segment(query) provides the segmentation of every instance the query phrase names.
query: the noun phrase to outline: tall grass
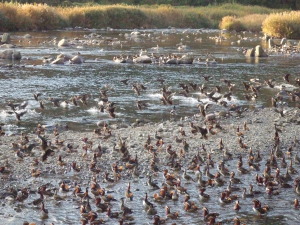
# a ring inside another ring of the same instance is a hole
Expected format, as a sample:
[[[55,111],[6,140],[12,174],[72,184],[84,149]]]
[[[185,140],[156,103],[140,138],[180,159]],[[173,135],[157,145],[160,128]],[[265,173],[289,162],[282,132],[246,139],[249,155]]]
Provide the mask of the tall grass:
[[[283,37],[290,38],[300,39],[300,11],[293,11],[289,12],[277,13],[269,15],[263,23],[263,32],[264,32],[269,35],[274,37],[283,38]]]
[[[262,25],[264,21],[267,17],[269,15],[265,14],[252,14],[248,15],[238,18],[234,16],[227,16],[223,17],[221,22],[220,23],[219,27],[222,29],[232,30],[239,31],[245,31],[243,30],[249,31],[258,32],[262,30]]]
[[[65,26],[64,20],[61,15],[58,11],[53,8],[43,4],[24,4],[4,3],[0,3],[0,14],[2,15],[3,21],[5,21],[3,25],[0,29],[7,30],[47,30],[60,28]]]
[[[276,11],[264,7],[254,6],[244,6],[237,4],[226,4],[217,6],[201,7],[175,7],[168,5],[135,6],[123,5],[85,5],[74,7],[52,7],[42,4],[28,4],[0,3],[0,31],[13,30],[42,30],[63,28],[69,26],[73,27],[78,26],[90,28],[103,28],[107,27],[118,28],[138,28],[142,27],[149,28],[166,28],[170,26],[181,28],[217,28],[222,18],[226,16],[233,16],[240,18],[253,13],[262,14],[269,14]]]

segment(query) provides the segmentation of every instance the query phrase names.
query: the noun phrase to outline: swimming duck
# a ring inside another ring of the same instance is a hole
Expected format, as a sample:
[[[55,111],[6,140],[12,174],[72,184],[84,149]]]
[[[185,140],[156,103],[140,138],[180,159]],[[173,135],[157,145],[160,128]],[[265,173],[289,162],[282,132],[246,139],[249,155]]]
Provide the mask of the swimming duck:
[[[154,205],[150,205],[150,206],[146,211],[147,214],[149,215],[153,215],[157,214],[157,211],[154,207]]]
[[[184,210],[188,212],[195,212],[199,209],[195,202],[191,201],[190,202],[190,197],[187,193],[185,196],[184,203]]]
[[[233,207],[236,212],[237,210],[237,212],[241,209],[238,199],[235,203],[234,207]]]
[[[43,220],[48,218],[48,209],[45,209],[43,200],[41,203],[41,219]]]
[[[230,173],[229,174],[229,169],[225,167],[224,161],[222,161],[218,164],[218,168],[217,166],[219,173],[220,171],[220,174],[224,176],[228,176]]]
[[[294,207],[295,209],[299,209],[299,200],[297,199],[295,199],[293,203],[294,203]]]
[[[229,204],[233,201],[232,200],[230,197],[226,197],[226,193],[224,192],[222,192],[219,199],[219,202],[223,204]]]
[[[37,205],[41,204],[44,200],[44,195],[40,192],[37,193],[41,196],[39,198],[34,200],[32,203],[33,205]]]
[[[108,207],[107,212],[107,216],[110,218],[119,218],[120,214],[119,212],[111,212],[111,207]]]
[[[107,203],[103,203],[101,202],[101,198],[97,197],[96,199],[95,197],[95,203],[96,207],[100,209],[102,212],[106,212],[108,208],[108,204]]]
[[[62,192],[68,192],[70,188],[69,185],[68,185],[63,181],[60,185],[59,191]]]
[[[255,199],[252,201],[254,205],[253,204],[253,208],[254,212],[256,212],[261,215],[264,214],[265,214],[269,211],[269,207],[268,205],[264,205],[262,208],[261,203],[259,200]]]
[[[112,201],[118,201],[111,195],[106,195],[106,191],[104,187],[103,190],[100,194],[101,195],[101,199],[106,203],[108,203]]]
[[[205,207],[202,208],[204,221],[209,221],[211,217],[212,218],[217,218],[215,217],[219,216],[219,213],[209,213],[209,210]]]
[[[193,181],[194,183],[194,180],[191,176],[187,174],[186,169],[184,169],[183,173],[182,178],[187,181]]]
[[[242,167],[242,163],[240,162],[238,162],[237,168],[238,172],[242,174],[246,174],[249,173],[249,170],[245,169],[247,168]]]
[[[127,190],[125,192],[125,197],[130,199],[131,202],[133,199],[133,194],[130,189],[131,188],[130,183],[129,181],[127,188]]]
[[[175,212],[171,213],[170,211],[170,207],[169,206],[165,206],[165,209],[166,217],[170,219],[177,219],[179,217],[179,213],[177,212]]]
[[[166,223],[166,219],[159,218],[161,217],[157,215],[155,215],[153,219],[154,221],[153,220],[153,225],[158,225],[165,224]]]
[[[206,189],[204,188],[200,188],[199,191],[200,191],[199,196],[200,200],[203,201],[208,201],[210,199],[210,195],[209,195],[205,193],[204,193]]]
[[[242,198],[250,198],[254,197],[254,194],[252,193],[247,193],[247,189],[244,187],[243,189]]]
[[[120,206],[121,210],[123,213],[123,215],[132,214],[133,213],[132,210],[133,209],[131,209],[124,204],[124,198],[125,197],[121,198],[121,202]]]
[[[150,202],[149,202],[148,198],[148,194],[146,193],[145,192],[145,197],[143,201],[143,205],[145,210],[147,211],[151,206],[152,206],[154,205]]]
[[[230,182],[233,184],[238,184],[242,183],[240,179],[235,177],[235,172],[231,171],[233,172],[230,172]]]
[[[218,172],[217,172],[214,177],[214,181],[217,186],[223,186],[225,182],[221,177],[221,174]]]
[[[76,186],[73,192],[73,194],[77,197],[83,198],[84,197],[84,193],[86,193],[82,191],[80,186]]]
[[[152,177],[150,174],[148,177],[148,181],[147,182],[148,186],[149,186],[154,189],[159,189],[159,186],[155,183],[152,181]]]

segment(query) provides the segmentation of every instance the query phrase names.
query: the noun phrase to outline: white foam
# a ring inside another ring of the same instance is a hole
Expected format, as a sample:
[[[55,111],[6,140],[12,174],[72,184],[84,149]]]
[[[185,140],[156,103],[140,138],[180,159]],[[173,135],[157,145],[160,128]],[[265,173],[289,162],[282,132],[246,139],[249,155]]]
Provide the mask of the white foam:
[[[93,107],[87,110],[86,111],[91,114],[97,114],[101,113],[99,109],[97,107]]]

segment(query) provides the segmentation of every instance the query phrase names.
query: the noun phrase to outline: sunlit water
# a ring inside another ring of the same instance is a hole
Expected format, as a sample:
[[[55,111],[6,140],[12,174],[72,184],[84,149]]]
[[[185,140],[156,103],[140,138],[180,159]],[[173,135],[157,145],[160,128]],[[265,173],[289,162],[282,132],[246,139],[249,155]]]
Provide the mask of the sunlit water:
[[[15,116],[5,113],[7,100],[18,104],[25,100],[29,102],[28,113],[22,117],[22,123],[18,124],[19,129],[30,126],[35,126],[37,122],[44,124],[67,123],[74,124],[73,128],[78,126],[86,128],[100,120],[108,120],[108,113],[101,113],[96,110],[99,97],[99,90],[107,85],[110,89],[108,92],[109,100],[116,103],[117,118],[112,121],[122,121],[131,122],[137,118],[146,118],[157,121],[169,117],[169,113],[173,106],[162,107],[160,100],[160,92],[161,84],[155,80],[161,78],[165,79],[165,85],[178,93],[180,89],[178,83],[194,82],[200,85],[204,83],[203,75],[209,75],[213,77],[206,84],[209,88],[219,84],[223,87],[222,93],[226,92],[222,78],[230,80],[236,85],[232,104],[248,104],[241,93],[244,89],[240,81],[248,81],[252,78],[258,78],[262,84],[265,79],[275,78],[279,86],[283,84],[282,75],[287,73],[296,74],[299,69],[299,56],[280,56],[274,55],[267,58],[245,58],[239,49],[251,47],[261,44],[265,46],[259,35],[247,33],[238,35],[249,38],[238,45],[239,36],[233,34],[225,34],[226,39],[219,43],[208,38],[221,35],[218,30],[178,30],[170,29],[168,30],[146,30],[137,38],[126,36],[132,31],[124,30],[105,31],[107,30],[40,32],[32,33],[33,39],[23,39],[24,33],[13,33],[13,42],[21,47],[16,49],[22,53],[23,60],[19,61],[0,61],[3,66],[7,63],[17,65],[12,68],[0,67],[1,90],[0,115],[1,120],[7,124],[14,124]],[[189,54],[201,60],[191,65],[126,64],[118,64],[113,62],[112,58],[117,55],[138,55],[141,49],[146,50],[147,54],[166,55],[170,53],[181,54]],[[199,90],[190,93],[188,98],[178,95],[173,96],[178,116],[193,115],[197,110],[197,99],[200,95]],[[44,65],[41,60],[45,56],[51,56],[55,57],[60,53],[74,55],[79,51],[85,59],[85,63],[81,65]],[[47,100],[51,97],[67,100],[73,96],[87,94],[91,95],[88,106],[75,108],[72,104],[66,108],[56,108]],[[79,44],[66,48],[59,48],[50,41],[56,38],[57,42],[63,37],[87,41],[93,39],[104,42],[96,45]],[[269,105],[270,97],[279,90],[277,89],[264,88],[255,104]],[[142,83],[148,88],[139,96],[135,95],[132,89],[132,83]],[[39,104],[33,98],[33,93],[42,92],[41,100],[45,102],[46,110],[39,110]],[[149,102],[149,107],[143,111],[138,111],[135,105],[135,100],[144,100]],[[205,66],[206,55],[211,55],[219,63],[215,66]],[[92,38],[88,35],[92,33],[100,34],[102,38]],[[130,79],[128,87],[119,81],[124,79]],[[187,46],[185,50],[178,50],[179,43]],[[114,39],[116,44],[111,44]]]
[[[170,118],[170,112],[174,106],[162,106],[160,99],[161,84],[155,80],[159,78],[165,79],[165,85],[178,92],[180,83],[194,82],[200,85],[204,83],[203,75],[210,75],[211,79],[206,83],[209,88],[220,84],[223,88],[222,93],[226,93],[225,86],[221,79],[229,79],[236,85],[231,104],[270,106],[270,99],[279,89],[263,88],[256,102],[247,102],[243,96],[244,88],[241,81],[248,81],[252,78],[258,78],[262,82],[267,79],[275,78],[278,87],[284,83],[282,76],[288,72],[293,75],[299,73],[299,55],[290,56],[272,55],[266,58],[249,59],[244,57],[241,48],[253,47],[259,44],[266,47],[265,42],[260,39],[260,35],[256,35],[249,33],[237,34],[250,39],[237,43],[240,37],[235,34],[225,34],[226,39],[219,43],[208,38],[221,35],[218,30],[180,30],[169,29],[165,30],[141,30],[142,35],[136,38],[126,36],[133,30],[92,30],[37,32],[31,33],[33,39],[23,39],[24,33],[14,33],[12,38],[13,43],[22,46],[16,49],[21,51],[23,59],[19,61],[1,61],[0,74],[0,121],[5,124],[5,131],[17,132],[26,129],[31,129],[39,123],[51,126],[55,124],[68,124],[71,130],[90,130],[96,127],[96,122],[103,120],[113,123],[120,122],[130,123],[138,119],[146,118],[152,121],[160,121]],[[275,206],[280,199],[280,206],[276,206],[267,217],[254,216],[252,210],[252,204],[243,205],[243,209],[238,216],[244,218],[248,224],[296,224],[300,220],[298,211],[292,211],[286,216],[281,209],[290,208],[292,203],[280,197],[275,196],[264,199],[264,203]],[[191,65],[126,64],[119,64],[112,61],[113,57],[120,54],[129,55],[139,54],[140,49],[146,50],[147,54],[166,55],[170,53],[193,55],[201,60]],[[47,207],[52,213],[48,220],[56,224],[78,224],[79,218],[79,203],[74,203],[70,197],[69,200],[61,203],[47,203]],[[199,89],[186,97],[175,94],[174,99],[177,117],[190,116],[198,112],[198,96],[204,102],[208,102],[207,98],[200,96]],[[54,57],[60,53],[65,53],[75,55],[79,51],[86,61],[80,65],[46,65],[42,64],[42,57],[50,55]],[[48,41],[55,39],[59,40],[63,37],[88,41],[90,33],[96,33],[103,36],[97,40],[106,40],[97,45],[82,45],[78,44],[67,48],[60,48]],[[108,86],[109,101],[116,102],[116,119],[109,118],[108,114],[99,112],[97,105],[99,97],[99,90]],[[69,99],[74,95],[89,94],[88,106],[55,107],[48,101],[49,97],[59,98],[63,100]],[[8,113],[9,107],[5,104],[9,101],[17,103],[28,101],[27,112],[17,124],[15,116]],[[5,224],[19,224],[18,219],[36,220],[36,215],[29,213],[40,210],[32,208],[23,208],[21,213],[11,219],[5,217]],[[191,213],[182,214],[176,222],[180,224],[204,224],[199,211],[199,215]],[[212,199],[204,205],[209,208],[219,212],[234,206],[224,206],[217,204],[217,196],[212,195]],[[133,190],[137,189],[135,199],[140,202],[144,195],[142,185],[147,181],[144,177],[138,182],[133,184]],[[140,96],[134,94],[131,84],[136,82],[144,84],[147,88]],[[42,92],[41,98],[45,103],[45,110],[39,109],[39,104],[33,99],[33,93]],[[135,105],[135,100],[143,100],[149,103],[148,109],[139,112]],[[234,210],[226,210],[223,219],[227,225],[232,223],[231,219],[236,216]],[[123,196],[125,188],[120,182],[112,188],[117,196]],[[137,224],[144,224],[144,217],[149,222],[153,218],[144,214],[135,214]],[[219,63],[214,66],[207,66],[204,61],[209,54]],[[173,212],[182,207],[181,201],[168,203]],[[126,202],[135,211],[143,212],[141,204]],[[164,207],[157,207],[159,215],[164,215]],[[179,43],[188,46],[185,50],[178,50]],[[119,81],[130,78],[128,87]],[[198,196],[198,190],[191,190],[190,195]],[[289,195],[286,199],[292,199],[294,194],[288,191]],[[53,179],[49,178],[49,182],[56,183],[58,178]],[[214,189],[218,192],[222,191],[224,187]],[[32,195],[28,203],[38,196]],[[229,168],[234,169],[236,164],[230,164]],[[13,64],[12,68],[4,65]],[[151,196],[155,191],[148,191]],[[159,50],[152,48],[159,46]]]

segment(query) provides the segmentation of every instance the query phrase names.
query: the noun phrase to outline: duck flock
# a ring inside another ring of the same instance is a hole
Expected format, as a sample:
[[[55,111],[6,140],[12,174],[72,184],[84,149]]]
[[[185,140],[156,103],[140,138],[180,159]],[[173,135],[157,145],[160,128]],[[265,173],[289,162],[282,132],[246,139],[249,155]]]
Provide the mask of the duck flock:
[[[158,225],[163,224],[284,224],[287,219],[287,224],[296,224],[299,219],[300,170],[300,157],[298,153],[300,146],[299,132],[300,116],[300,74],[286,74],[279,79],[243,81],[242,94],[246,102],[261,98],[261,89],[273,89],[283,83],[282,88],[274,94],[270,100],[270,108],[251,108],[230,102],[235,95],[236,83],[223,77],[219,82],[223,85],[216,85],[210,76],[203,76],[201,85],[196,82],[180,82],[176,91],[168,87],[166,79],[158,78],[152,81],[159,85],[159,101],[162,106],[170,106],[170,120],[159,123],[149,122],[145,119],[139,119],[130,125],[121,123],[111,124],[104,120],[94,125],[92,131],[73,132],[68,125],[59,125],[48,127],[37,122],[34,129],[16,134],[7,132],[5,123],[1,123],[0,130],[0,212],[6,224],[150,224]],[[17,125],[24,125],[24,118],[28,112],[28,101],[35,101],[38,105],[37,110],[43,115],[49,108],[76,107],[84,109],[88,106],[95,106],[100,113],[106,114],[108,118],[117,118],[120,105],[111,100],[109,86],[104,86],[98,94],[97,102],[93,100],[94,93],[81,94],[62,99],[47,96],[43,93],[33,93],[31,98],[19,102],[7,101],[4,109],[6,114],[15,116]],[[197,111],[193,116],[187,116],[182,112],[178,113],[174,100],[176,96],[190,97],[194,93],[199,93],[196,106],[186,107],[185,111]],[[132,96],[141,96],[147,89],[147,85],[129,78],[118,81],[122,85],[132,88]],[[136,110],[140,112],[148,108],[148,101],[136,100]],[[294,90],[286,90],[286,86],[292,86]]]

